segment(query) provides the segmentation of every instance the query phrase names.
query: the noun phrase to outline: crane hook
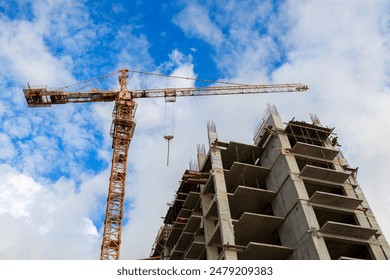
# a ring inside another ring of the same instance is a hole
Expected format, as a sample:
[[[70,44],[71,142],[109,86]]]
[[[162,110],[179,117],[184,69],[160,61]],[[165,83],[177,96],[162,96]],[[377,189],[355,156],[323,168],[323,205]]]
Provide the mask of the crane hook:
[[[167,166],[169,166],[169,162],[170,150],[170,141],[175,137],[172,135],[166,135],[163,137],[167,140],[168,144],[167,157]]]
[[[171,141],[174,137],[174,112],[175,110],[174,105],[176,100],[176,96],[175,93],[168,96],[166,92],[165,103],[165,111],[164,132],[164,139],[166,139],[168,143],[167,160],[167,166],[169,166],[170,147],[170,143]]]

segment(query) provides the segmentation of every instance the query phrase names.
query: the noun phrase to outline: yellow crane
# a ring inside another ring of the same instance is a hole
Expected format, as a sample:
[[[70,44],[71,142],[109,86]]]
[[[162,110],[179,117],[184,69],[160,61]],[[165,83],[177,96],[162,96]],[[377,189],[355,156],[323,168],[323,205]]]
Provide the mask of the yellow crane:
[[[233,84],[226,86],[216,86],[197,88],[175,88],[153,89],[138,90],[130,91],[127,86],[128,72],[143,73],[137,71],[125,69],[121,69],[113,74],[119,73],[119,90],[113,90],[105,91],[94,89],[87,91],[65,91],[67,87],[56,89],[49,89],[46,87],[33,87],[28,84],[23,90],[27,103],[29,107],[48,107],[54,104],[79,103],[90,102],[115,102],[111,130],[113,153],[106,209],[106,212],[100,258],[102,260],[118,260],[120,255],[121,234],[125,192],[126,175],[128,151],[135,127],[135,123],[134,119],[136,108],[135,98],[163,98],[172,102],[176,100],[176,97],[193,96],[252,94],[280,92],[302,92],[308,90],[308,86],[300,83],[288,84],[254,85]]]

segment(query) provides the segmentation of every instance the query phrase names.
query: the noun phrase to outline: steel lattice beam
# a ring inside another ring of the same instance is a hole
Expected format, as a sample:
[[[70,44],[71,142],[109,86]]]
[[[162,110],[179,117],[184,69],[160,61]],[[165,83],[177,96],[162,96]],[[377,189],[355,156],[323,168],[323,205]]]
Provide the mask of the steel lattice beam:
[[[118,260],[120,254],[121,234],[124,203],[125,195],[126,175],[128,151],[135,127],[135,123],[133,119],[134,104],[133,101],[127,100],[119,100],[116,105],[113,123],[114,124],[113,139],[113,153],[111,171],[108,194],[106,212],[106,218],[104,224],[103,238],[100,258],[108,260],[111,259]]]

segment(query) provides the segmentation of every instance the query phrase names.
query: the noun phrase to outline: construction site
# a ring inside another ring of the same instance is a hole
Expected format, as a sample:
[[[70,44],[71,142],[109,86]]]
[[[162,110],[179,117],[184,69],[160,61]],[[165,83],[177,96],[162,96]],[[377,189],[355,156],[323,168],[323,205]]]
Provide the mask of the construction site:
[[[253,144],[219,141],[215,124],[210,122],[207,127],[209,145],[207,153],[205,146],[198,146],[197,164],[192,164],[191,168],[184,172],[174,199],[169,206],[151,253],[150,258],[168,260],[342,260],[350,259],[381,260],[390,260],[390,248],[357,181],[357,168],[350,167],[342,153],[333,129],[322,125],[316,115],[311,115],[312,123],[292,120],[284,124],[275,106],[268,106],[264,117],[255,134]]]
[[[198,146],[197,162],[184,172],[174,200],[170,203],[161,228],[158,233],[149,259],[172,260],[197,260],[314,259],[362,259],[383,260],[390,259],[390,249],[357,181],[357,168],[350,167],[341,151],[333,129],[322,125],[316,115],[312,115],[312,124],[294,120],[285,124],[274,106],[269,105],[255,135],[253,144],[220,141],[217,134],[216,125],[211,122],[207,126],[209,146]],[[28,107],[47,107],[58,104],[94,102],[114,102],[111,131],[113,152],[101,249],[100,260],[120,260],[122,225],[124,213],[128,152],[135,128],[136,98],[164,98],[166,103],[176,102],[176,97],[189,97],[211,95],[234,95],[286,92],[306,92],[309,86],[302,84],[248,85],[223,82],[228,85],[199,88],[177,88],[129,90],[127,86],[128,72],[141,73],[133,70],[123,69],[97,78],[105,78],[118,74],[119,90],[111,90],[67,91],[71,86],[53,89],[28,85],[23,91]],[[168,142],[174,138],[168,132],[164,137]]]

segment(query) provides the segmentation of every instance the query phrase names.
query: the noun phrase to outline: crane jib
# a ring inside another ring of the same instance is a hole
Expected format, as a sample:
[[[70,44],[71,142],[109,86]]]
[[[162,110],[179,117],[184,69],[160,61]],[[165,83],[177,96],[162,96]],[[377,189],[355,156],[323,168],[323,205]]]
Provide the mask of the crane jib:
[[[161,97],[170,98],[188,96],[201,96],[222,95],[245,94],[258,94],[265,93],[288,92],[302,92],[308,90],[308,86],[303,84],[276,84],[274,85],[252,85],[230,86],[195,88],[182,88],[160,89],[153,89],[129,91],[131,98],[157,98]],[[62,90],[49,90],[45,87],[30,87],[30,86],[23,89],[26,100],[29,107],[48,107],[54,104],[79,103],[92,102],[111,102],[116,100],[119,94],[118,90],[110,91],[100,91],[96,89],[90,91],[80,92],[66,92]]]

